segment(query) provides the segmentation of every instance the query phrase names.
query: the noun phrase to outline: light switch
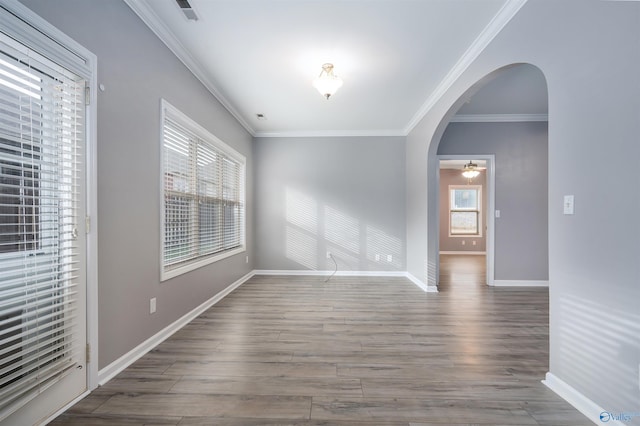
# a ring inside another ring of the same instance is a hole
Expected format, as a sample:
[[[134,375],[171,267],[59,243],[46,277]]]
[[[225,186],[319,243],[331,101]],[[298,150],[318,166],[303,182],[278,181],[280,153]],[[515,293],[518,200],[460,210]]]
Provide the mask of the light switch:
[[[495,210],[495,218],[500,218],[500,210]]]
[[[573,215],[574,213],[574,195],[565,195],[564,198],[564,214],[567,215]]]

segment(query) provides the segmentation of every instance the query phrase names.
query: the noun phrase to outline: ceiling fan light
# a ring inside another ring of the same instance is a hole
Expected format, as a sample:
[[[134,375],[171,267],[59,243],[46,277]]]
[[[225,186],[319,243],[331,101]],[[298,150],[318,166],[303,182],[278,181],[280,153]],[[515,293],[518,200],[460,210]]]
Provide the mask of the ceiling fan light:
[[[465,178],[470,179],[477,177],[480,173],[477,169],[477,164],[473,163],[470,161],[469,163],[464,165],[462,174]]]
[[[472,179],[476,177],[481,173],[476,170],[467,170],[469,171],[464,171],[462,174],[465,178]]]
[[[328,100],[343,84],[343,81],[333,73],[333,64],[327,63],[322,66],[322,70],[323,69],[318,78],[313,81],[313,85],[319,92],[322,95]]]

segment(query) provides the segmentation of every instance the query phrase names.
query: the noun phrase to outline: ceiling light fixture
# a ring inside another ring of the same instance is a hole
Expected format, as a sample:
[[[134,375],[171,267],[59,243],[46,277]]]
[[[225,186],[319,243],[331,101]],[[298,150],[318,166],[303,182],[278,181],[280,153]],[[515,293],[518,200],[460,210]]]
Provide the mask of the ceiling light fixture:
[[[478,165],[474,163],[470,160],[469,163],[464,165],[462,174],[465,178],[470,179],[477,177],[480,173],[478,170]]]
[[[329,63],[326,63],[322,66],[322,70],[319,76],[313,81],[313,85],[327,100],[343,85],[343,81],[333,73],[333,64]]]

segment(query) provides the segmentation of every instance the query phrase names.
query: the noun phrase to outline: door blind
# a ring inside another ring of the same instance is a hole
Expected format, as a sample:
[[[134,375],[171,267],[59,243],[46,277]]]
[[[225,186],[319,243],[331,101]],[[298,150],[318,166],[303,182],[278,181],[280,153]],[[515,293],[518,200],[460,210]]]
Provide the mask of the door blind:
[[[81,165],[84,134],[84,81],[31,51],[2,37],[0,43],[0,420],[48,388],[76,366],[83,352],[74,342],[79,275],[81,246],[77,229],[80,201]]]

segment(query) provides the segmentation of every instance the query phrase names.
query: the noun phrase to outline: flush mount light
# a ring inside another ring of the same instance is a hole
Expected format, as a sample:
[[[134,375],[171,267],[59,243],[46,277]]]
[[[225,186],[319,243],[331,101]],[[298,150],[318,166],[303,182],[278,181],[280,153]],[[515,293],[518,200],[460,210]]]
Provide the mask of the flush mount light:
[[[322,66],[322,70],[319,76],[313,81],[313,85],[327,100],[343,85],[343,81],[338,77],[334,74],[333,70],[334,66],[330,63],[326,63]]]

